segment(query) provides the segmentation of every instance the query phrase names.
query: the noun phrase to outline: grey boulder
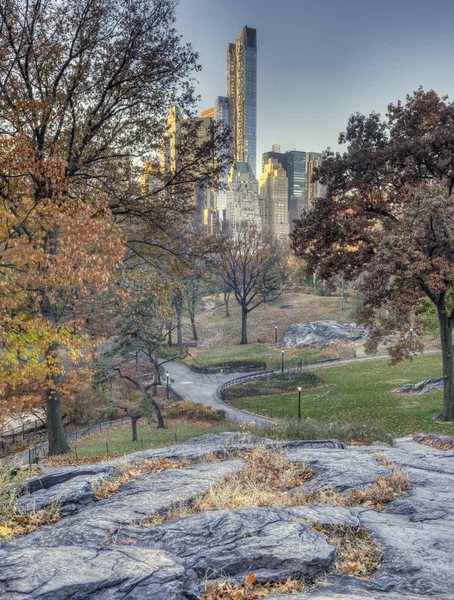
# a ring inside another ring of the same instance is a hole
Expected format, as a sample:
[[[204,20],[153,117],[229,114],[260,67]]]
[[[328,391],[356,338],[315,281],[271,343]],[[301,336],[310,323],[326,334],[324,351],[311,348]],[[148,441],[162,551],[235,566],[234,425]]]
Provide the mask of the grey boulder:
[[[242,579],[252,571],[260,581],[271,581],[293,577],[312,579],[328,570],[335,558],[335,549],[327,543],[325,536],[303,522],[303,517],[309,514],[296,511],[263,507],[235,511],[219,510],[203,512],[178,521],[169,521],[145,531],[136,538],[135,544],[142,547],[164,550],[181,558],[187,567],[195,569],[201,579],[221,573],[226,576]],[[126,530],[121,532],[122,537],[131,534]],[[137,531],[131,533],[137,536]]]
[[[280,346],[301,348],[323,348],[335,341],[355,341],[367,336],[367,330],[354,324],[345,325],[335,321],[327,320],[321,320],[306,323],[291,325],[279,338],[278,343]]]
[[[407,384],[397,389],[393,390],[393,393],[417,393],[421,395],[434,392],[443,390],[443,378],[440,377],[421,381],[413,384]]]
[[[198,579],[194,571],[186,570],[178,559],[166,553],[145,549],[121,546],[96,549],[92,548],[71,547],[24,549],[0,549],[0,597],[4,600],[66,600],[70,598],[74,600],[122,600],[126,597],[130,600],[195,600],[199,599],[198,588]]]
[[[59,483],[48,489],[42,489],[37,491],[32,494],[27,494],[19,498],[16,503],[17,508],[23,513],[29,513],[41,511],[49,508],[53,506],[58,507],[59,511],[62,516],[66,516],[81,509],[84,506],[92,502],[95,495],[93,483],[97,478],[93,478],[93,476],[82,475],[71,479],[65,482]]]

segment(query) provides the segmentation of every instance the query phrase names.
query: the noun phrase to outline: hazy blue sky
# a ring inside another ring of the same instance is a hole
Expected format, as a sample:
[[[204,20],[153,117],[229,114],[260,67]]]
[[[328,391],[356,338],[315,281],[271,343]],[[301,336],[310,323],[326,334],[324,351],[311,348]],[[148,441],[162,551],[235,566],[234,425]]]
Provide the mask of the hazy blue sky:
[[[420,86],[454,97],[454,0],[242,0],[179,0],[177,28],[199,53],[203,69],[198,77],[203,109],[212,106],[215,97],[226,93],[226,50],[228,42],[234,41],[243,25],[257,28],[258,34],[258,163],[262,152],[271,149],[272,143],[281,143],[283,150],[294,149],[319,152],[329,146],[336,148],[338,134],[344,127],[351,112],[369,112],[373,110],[384,113],[389,102],[401,99]]]

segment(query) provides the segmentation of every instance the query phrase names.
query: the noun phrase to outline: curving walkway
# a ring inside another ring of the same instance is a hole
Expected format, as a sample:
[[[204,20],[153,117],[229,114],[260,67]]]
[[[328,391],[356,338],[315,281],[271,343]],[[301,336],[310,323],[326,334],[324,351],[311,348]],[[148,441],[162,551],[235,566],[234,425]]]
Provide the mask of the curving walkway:
[[[237,422],[254,422],[258,425],[266,425],[274,420],[251,413],[233,407],[221,401],[217,390],[225,383],[245,376],[237,373],[225,374],[202,374],[194,372],[180,363],[168,362],[166,368],[170,374],[172,388],[185,397],[195,402],[199,402],[216,410],[223,410],[229,420]],[[299,369],[296,367],[285,369],[285,372],[306,371],[334,366],[374,360],[389,359],[390,355],[374,355],[347,359],[342,359],[308,364]],[[426,350],[424,354],[440,353],[440,350]],[[258,372],[253,372],[250,377],[257,377]],[[277,374],[281,373],[280,369],[271,372]],[[264,377],[270,372],[264,372]]]

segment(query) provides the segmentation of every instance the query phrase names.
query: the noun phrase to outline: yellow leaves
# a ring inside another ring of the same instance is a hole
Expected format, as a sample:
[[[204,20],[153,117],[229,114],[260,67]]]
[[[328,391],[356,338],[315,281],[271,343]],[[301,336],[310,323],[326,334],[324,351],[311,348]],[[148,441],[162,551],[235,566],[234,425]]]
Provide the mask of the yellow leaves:
[[[3,526],[5,525],[1,526],[0,527],[0,539],[3,538],[9,538],[13,536],[13,530],[11,527]]]

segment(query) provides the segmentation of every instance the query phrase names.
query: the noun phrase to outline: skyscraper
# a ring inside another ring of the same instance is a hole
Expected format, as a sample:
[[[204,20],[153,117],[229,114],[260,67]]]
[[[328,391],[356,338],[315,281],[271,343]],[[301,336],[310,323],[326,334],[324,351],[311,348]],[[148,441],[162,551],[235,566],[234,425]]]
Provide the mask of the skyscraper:
[[[323,187],[318,181],[314,182],[313,177],[315,173],[315,169],[321,166],[322,158],[322,154],[313,152],[307,152],[307,179],[306,183],[307,191],[307,206],[311,206],[316,197],[320,197],[323,193]]]
[[[270,159],[274,159],[278,161],[285,171],[287,171],[287,154],[280,151],[280,146],[276,145],[272,145],[272,151],[269,151],[262,154],[262,173],[265,169],[266,165]]]
[[[271,158],[268,161],[260,177],[259,184],[259,191],[262,226],[264,230],[272,233],[276,236],[287,240],[289,233],[288,208],[288,181],[286,172],[277,160]]]
[[[232,137],[232,152],[234,160],[238,162],[249,163],[254,174],[256,173],[256,141],[257,119],[257,35],[256,30],[246,26],[242,29],[235,43],[229,44],[227,52],[227,91],[230,107],[230,125]]]
[[[246,222],[261,230],[261,223],[257,181],[249,164],[242,162],[236,162],[231,167],[228,180],[228,190],[226,196],[226,205],[227,227],[231,236],[236,238],[239,226],[243,223]]]
[[[307,202],[306,173],[306,152],[294,150],[287,152],[287,162],[288,190],[289,205],[288,208],[290,208],[290,200],[297,197],[298,213],[299,216]]]
[[[225,126],[229,126],[230,122],[230,108],[229,97],[219,96],[216,99],[214,107],[214,119],[219,122],[222,122]]]

